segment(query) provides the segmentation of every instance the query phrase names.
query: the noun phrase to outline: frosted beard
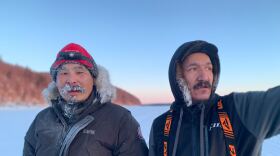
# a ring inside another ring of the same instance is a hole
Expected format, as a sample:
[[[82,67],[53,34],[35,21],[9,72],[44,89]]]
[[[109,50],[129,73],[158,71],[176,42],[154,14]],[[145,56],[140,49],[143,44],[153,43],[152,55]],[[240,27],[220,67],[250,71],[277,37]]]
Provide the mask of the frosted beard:
[[[69,119],[76,115],[74,114],[79,114],[83,109],[83,104],[79,101],[77,101],[77,97],[75,96],[70,95],[69,92],[74,92],[72,91],[83,93],[85,93],[85,88],[84,88],[79,85],[74,85],[66,84],[60,91],[60,93],[63,98],[66,102],[67,103],[62,102],[61,105],[61,107],[63,111],[64,116],[65,116]]]
[[[66,100],[68,104],[73,105],[73,104],[78,102],[76,98],[76,96],[73,96],[68,93],[71,92],[76,92],[85,93],[85,88],[84,88],[79,85],[73,85],[67,84],[61,89],[60,93],[62,97]]]
[[[179,87],[181,91],[185,102],[188,107],[192,105],[192,101],[189,89],[188,88],[187,84],[183,78],[177,78],[177,82]]]

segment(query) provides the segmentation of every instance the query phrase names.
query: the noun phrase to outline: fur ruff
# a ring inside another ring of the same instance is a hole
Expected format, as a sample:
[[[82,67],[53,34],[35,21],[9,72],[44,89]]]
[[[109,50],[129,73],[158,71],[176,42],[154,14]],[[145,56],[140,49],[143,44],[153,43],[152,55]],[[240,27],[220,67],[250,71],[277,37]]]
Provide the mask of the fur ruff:
[[[98,94],[99,92],[100,97],[100,101],[102,104],[108,102],[109,102],[115,98],[116,96],[116,88],[111,84],[109,74],[107,70],[103,67],[99,65],[98,66],[98,76],[95,83]],[[48,85],[49,86],[42,91],[43,96],[48,103],[51,104],[51,100],[57,99],[58,95],[59,97],[59,92],[55,82],[53,81]]]

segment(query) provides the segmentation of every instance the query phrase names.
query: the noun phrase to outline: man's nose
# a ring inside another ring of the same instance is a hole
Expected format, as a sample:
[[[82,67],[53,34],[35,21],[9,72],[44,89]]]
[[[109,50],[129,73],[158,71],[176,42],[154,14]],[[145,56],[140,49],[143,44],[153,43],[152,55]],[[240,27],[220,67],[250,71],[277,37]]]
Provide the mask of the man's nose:
[[[75,84],[78,82],[78,78],[74,73],[70,73],[67,78],[67,83],[72,84],[70,85]]]
[[[199,69],[198,74],[198,80],[207,80],[208,79],[208,75],[207,72],[209,72],[205,69]]]

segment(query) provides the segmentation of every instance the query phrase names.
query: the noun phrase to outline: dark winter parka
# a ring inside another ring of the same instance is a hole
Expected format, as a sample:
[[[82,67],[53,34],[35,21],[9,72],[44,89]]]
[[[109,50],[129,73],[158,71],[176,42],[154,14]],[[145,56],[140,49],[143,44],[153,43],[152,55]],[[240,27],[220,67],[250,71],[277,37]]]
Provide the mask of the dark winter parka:
[[[66,120],[61,111],[59,103],[57,99],[58,93],[54,83],[51,84],[46,91],[48,97],[52,104],[51,106],[41,111],[37,116],[31,125],[25,137],[23,156],[105,156],[144,156],[148,155],[148,149],[144,140],[141,135],[140,127],[137,121],[133,117],[129,111],[122,107],[114,104],[110,102],[114,95],[115,89],[109,82],[108,73],[100,65],[98,68],[99,74],[96,80],[96,88],[99,95],[92,95],[92,100],[86,101],[91,103],[72,121]]]
[[[218,50],[215,45],[209,43],[204,41],[192,41],[184,44],[177,49],[170,63],[169,72],[169,78],[170,84],[175,100],[170,108],[172,112],[168,111],[155,119],[152,126],[149,143],[149,156],[161,156],[165,155],[172,156],[227,156],[231,155],[244,156],[256,156],[261,155],[261,149],[264,139],[274,136],[280,133],[280,86],[264,91],[258,91],[242,93],[232,93],[228,95],[222,96],[215,94],[220,72],[220,64],[218,56]],[[214,79],[211,96],[208,101],[197,103],[192,102],[186,83],[182,83],[180,78],[176,72],[176,65],[191,54],[197,52],[201,52],[207,54],[212,62]],[[230,123],[226,122],[221,122],[218,111],[219,107],[218,102],[221,102],[224,110],[228,116]],[[230,125],[232,128],[234,139],[229,140],[223,128],[223,124]],[[169,135],[166,135],[166,124],[168,114],[172,119]],[[232,141],[235,147],[234,152],[230,145]]]

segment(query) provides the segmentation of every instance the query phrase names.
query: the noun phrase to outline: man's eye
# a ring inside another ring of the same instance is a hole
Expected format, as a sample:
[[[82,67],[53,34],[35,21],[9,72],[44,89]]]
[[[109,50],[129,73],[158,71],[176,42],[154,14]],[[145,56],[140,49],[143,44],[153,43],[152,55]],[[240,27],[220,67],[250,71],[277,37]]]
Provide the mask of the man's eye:
[[[78,71],[75,73],[79,74],[83,74],[85,72],[83,71]]]
[[[62,75],[69,75],[67,74],[69,73],[66,72],[62,73]]]
[[[198,69],[195,67],[190,67],[192,68],[188,68],[187,71],[196,71]]]
[[[69,73],[67,72],[59,72],[59,75],[67,75]]]

